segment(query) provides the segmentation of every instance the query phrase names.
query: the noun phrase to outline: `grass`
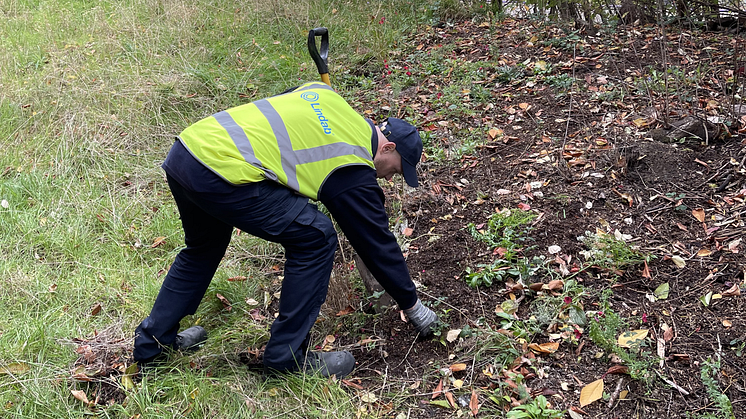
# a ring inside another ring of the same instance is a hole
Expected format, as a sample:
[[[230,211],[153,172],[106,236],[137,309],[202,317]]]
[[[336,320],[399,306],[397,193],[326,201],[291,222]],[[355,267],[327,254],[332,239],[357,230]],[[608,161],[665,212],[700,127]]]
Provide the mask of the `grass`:
[[[278,92],[318,76],[305,44],[308,29],[319,26],[331,27],[330,66],[333,84],[350,63],[368,62],[376,67],[405,32],[410,33],[420,20],[422,4],[382,0],[365,3],[337,1],[321,5],[305,0],[278,2],[216,0],[196,3],[179,0],[115,2],[12,0],[3,3],[0,41],[0,211],[0,368],[0,416],[11,418],[70,418],[91,415],[116,418],[146,417],[352,417],[362,403],[333,381],[300,376],[281,381],[264,381],[239,362],[240,353],[266,342],[270,320],[257,321],[247,314],[252,308],[247,298],[263,304],[278,290],[279,280],[272,268],[280,259],[280,247],[242,235],[235,238],[197,314],[184,320],[184,326],[197,323],[208,325],[211,340],[199,354],[173,357],[172,363],[148,375],[132,389],[119,382],[76,382],[70,378],[80,342],[106,330],[110,340],[130,345],[134,328],[149,312],[165,272],[184,241],[177,214],[159,166],[175,135],[189,124],[216,111]],[[83,390],[92,401],[103,389],[117,388],[127,395],[126,403],[89,407],[72,397],[71,390]],[[219,292],[234,304],[229,313],[214,296]],[[353,96],[358,85],[340,85],[343,96]],[[252,279],[236,283],[225,279],[243,275]],[[13,373],[13,365],[24,367]]]

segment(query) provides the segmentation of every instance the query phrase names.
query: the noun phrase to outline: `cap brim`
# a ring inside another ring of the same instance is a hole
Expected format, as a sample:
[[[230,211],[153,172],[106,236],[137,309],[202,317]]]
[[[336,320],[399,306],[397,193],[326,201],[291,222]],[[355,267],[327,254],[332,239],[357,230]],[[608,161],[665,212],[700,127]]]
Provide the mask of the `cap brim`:
[[[415,166],[411,165],[402,158],[402,169],[405,180],[410,187],[418,187],[418,179],[417,172]]]

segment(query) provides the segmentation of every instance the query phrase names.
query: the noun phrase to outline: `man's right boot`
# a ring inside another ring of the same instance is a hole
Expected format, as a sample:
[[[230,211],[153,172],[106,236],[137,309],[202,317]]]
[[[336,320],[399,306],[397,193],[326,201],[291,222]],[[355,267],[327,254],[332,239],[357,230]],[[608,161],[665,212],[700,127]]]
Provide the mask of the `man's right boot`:
[[[177,334],[173,346],[176,350],[193,350],[206,341],[207,335],[206,330],[201,326],[193,326]]]

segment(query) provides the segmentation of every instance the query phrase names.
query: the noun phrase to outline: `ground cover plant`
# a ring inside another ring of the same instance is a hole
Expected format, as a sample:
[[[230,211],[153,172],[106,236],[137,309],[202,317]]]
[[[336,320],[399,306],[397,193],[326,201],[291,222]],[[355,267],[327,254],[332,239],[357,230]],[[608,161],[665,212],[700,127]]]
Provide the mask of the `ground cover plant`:
[[[332,2],[322,7],[310,2],[195,2],[143,0],[125,3],[13,1],[0,4],[0,248],[0,416],[9,418],[94,416],[122,418],[175,417],[505,417],[516,418],[593,417],[744,417],[743,324],[743,234],[746,115],[742,51],[742,35],[618,22],[589,31],[532,18],[502,17],[475,2],[465,9],[455,2]],[[147,314],[165,272],[182,244],[180,225],[159,165],[178,131],[203,116],[318,78],[304,45],[307,29],[323,25],[332,28],[331,82],[362,114],[377,120],[390,116],[404,117],[420,126],[425,147],[420,189],[408,189],[401,180],[383,183],[394,228],[423,298],[444,320],[435,338],[420,342],[395,309],[376,314],[369,308],[376,298],[364,295],[349,245],[342,238],[328,300],[312,337],[317,350],[351,349],[359,362],[354,374],[341,381],[301,375],[267,381],[256,371],[276,308],[283,261],[280,247],[237,233],[197,314],[183,323],[205,325],[209,342],[196,353],[173,353],[166,365],[138,375],[131,359],[132,330]]]

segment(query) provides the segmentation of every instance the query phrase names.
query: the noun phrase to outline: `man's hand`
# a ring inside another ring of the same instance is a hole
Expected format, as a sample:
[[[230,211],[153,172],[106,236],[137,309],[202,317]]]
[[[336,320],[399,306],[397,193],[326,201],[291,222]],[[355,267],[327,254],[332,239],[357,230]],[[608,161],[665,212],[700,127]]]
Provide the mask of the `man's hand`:
[[[422,304],[420,300],[418,299],[414,306],[409,309],[403,310],[407,318],[413,325],[419,334],[424,337],[431,335],[434,331],[438,322],[438,317],[432,310]]]

